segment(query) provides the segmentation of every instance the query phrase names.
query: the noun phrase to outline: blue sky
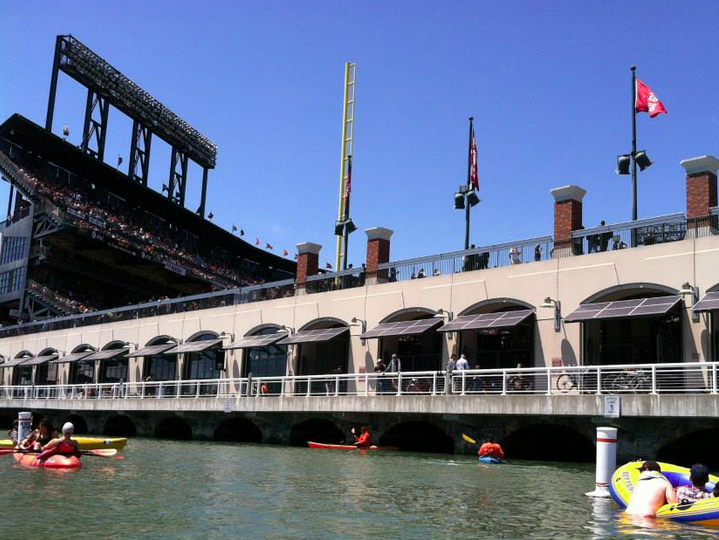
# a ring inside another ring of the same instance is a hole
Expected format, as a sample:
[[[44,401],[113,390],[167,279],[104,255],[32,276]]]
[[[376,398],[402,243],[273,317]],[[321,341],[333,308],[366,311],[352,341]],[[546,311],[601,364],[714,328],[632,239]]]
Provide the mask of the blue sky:
[[[55,35],[70,32],[210,138],[219,147],[217,168],[211,172],[208,204],[218,225],[242,227],[251,242],[256,236],[280,252],[306,240],[323,244],[322,261],[334,262],[333,222],[336,218],[339,181],[344,62],[358,63],[352,215],[360,230],[351,237],[350,261],[361,264],[365,255],[364,227],[381,226],[393,229],[392,259],[461,249],[464,231],[463,213],[452,209],[452,194],[466,178],[468,116],[475,116],[482,202],[473,211],[472,242],[480,246],[552,233],[551,188],[572,183],[585,187],[584,226],[621,221],[631,218],[630,179],[614,175],[616,155],[630,150],[630,64],[638,64],[638,75],[664,103],[670,114],[650,120],[646,114],[638,118],[639,148],[645,148],[655,165],[640,175],[639,216],[646,217],[679,211],[685,208],[684,175],[679,160],[705,154],[719,154],[719,108],[716,104],[719,3],[715,1],[485,1],[481,2],[197,1],[50,2],[3,0],[0,21],[0,118],[18,112],[39,123],[44,123]],[[85,96],[77,83],[61,75],[54,128],[70,125],[72,141],[80,138]],[[106,160],[112,163],[129,152],[130,121],[116,111],[111,111]],[[169,148],[154,140],[150,183],[158,188],[169,173]],[[188,196],[192,209],[198,205],[201,174],[192,168]]]

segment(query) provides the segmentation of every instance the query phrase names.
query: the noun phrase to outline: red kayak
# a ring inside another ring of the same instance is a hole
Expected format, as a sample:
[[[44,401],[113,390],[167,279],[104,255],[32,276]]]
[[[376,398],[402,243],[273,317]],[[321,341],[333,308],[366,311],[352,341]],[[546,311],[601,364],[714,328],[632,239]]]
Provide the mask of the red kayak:
[[[41,467],[59,469],[64,469],[81,468],[81,462],[79,458],[75,456],[66,456],[58,454],[52,456],[45,460],[42,464],[38,463],[37,454],[14,453],[13,456],[15,460],[23,466],[28,467]]]
[[[308,441],[307,445],[311,448],[320,449],[347,450],[376,450],[393,451],[397,451],[400,449],[398,447],[390,446],[380,446],[372,445],[368,447],[359,447],[354,445],[332,444],[328,444],[316,442]]]

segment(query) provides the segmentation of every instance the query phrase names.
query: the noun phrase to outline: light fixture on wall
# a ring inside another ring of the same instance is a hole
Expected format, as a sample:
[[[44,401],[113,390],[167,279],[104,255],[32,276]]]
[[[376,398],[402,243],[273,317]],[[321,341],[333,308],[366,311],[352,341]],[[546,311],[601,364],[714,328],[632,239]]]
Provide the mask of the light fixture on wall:
[[[555,332],[559,332],[561,329],[561,302],[550,297],[546,297],[540,306],[542,308],[554,308],[554,328]]]
[[[440,318],[444,319],[446,318],[448,322],[452,321],[453,319],[453,313],[452,311],[444,310],[443,308],[439,308],[436,314],[432,316],[435,318]]]
[[[359,326],[361,330],[361,334],[365,334],[367,327],[367,321],[356,317],[353,317],[350,322],[350,326]],[[366,343],[366,339],[361,339],[361,344],[363,345]]]
[[[280,330],[284,330],[287,331],[288,335],[288,336],[293,334],[295,333],[295,329],[292,327],[284,325],[279,326]]]
[[[230,332],[222,331],[224,332],[219,333],[218,336],[221,340],[222,339],[229,337],[231,342],[235,342],[235,334]]]
[[[684,296],[691,295],[692,299],[692,303],[691,304],[692,308],[695,306],[699,299],[699,292],[697,288],[693,286],[688,282],[684,282],[679,292],[679,294]],[[700,319],[700,314],[692,309],[692,321],[697,323]]]

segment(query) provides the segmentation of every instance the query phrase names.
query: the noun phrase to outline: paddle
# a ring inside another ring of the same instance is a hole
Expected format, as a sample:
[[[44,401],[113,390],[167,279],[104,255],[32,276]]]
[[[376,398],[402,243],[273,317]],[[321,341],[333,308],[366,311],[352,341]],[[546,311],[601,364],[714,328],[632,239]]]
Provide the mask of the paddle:
[[[80,451],[81,454],[90,456],[103,457],[118,459],[124,459],[124,456],[116,456],[117,452],[117,449],[96,449],[92,450],[84,450]],[[7,455],[15,453],[20,453],[24,454],[33,452],[28,450],[16,449],[0,449],[0,455]]]
[[[475,440],[466,434],[464,433],[462,433],[462,438],[466,441],[472,444],[479,445],[476,440]]]

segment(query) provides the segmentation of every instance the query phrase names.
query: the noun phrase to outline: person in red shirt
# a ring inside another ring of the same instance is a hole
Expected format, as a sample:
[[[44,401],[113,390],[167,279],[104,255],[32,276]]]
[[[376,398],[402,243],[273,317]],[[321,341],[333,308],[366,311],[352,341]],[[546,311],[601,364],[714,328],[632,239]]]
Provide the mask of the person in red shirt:
[[[488,439],[485,443],[480,446],[478,453],[479,457],[492,457],[498,459],[503,459],[505,458],[503,450],[499,444],[495,443]]]
[[[365,425],[360,428],[360,435],[358,436],[355,435],[355,446],[360,447],[369,447],[371,444],[371,434]]]

